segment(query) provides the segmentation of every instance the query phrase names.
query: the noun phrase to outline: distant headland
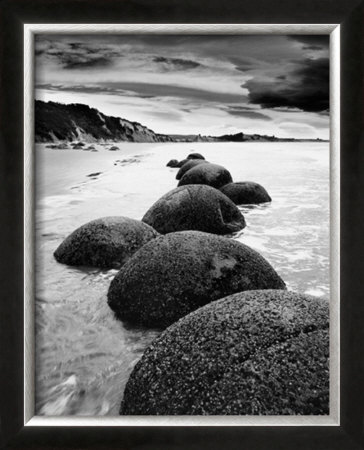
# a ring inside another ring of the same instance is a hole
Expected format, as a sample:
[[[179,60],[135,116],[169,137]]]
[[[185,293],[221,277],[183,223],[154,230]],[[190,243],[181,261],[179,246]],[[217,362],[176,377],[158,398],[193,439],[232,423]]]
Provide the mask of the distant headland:
[[[84,104],[65,104],[35,100],[35,142],[41,143],[82,140],[88,142],[116,142],[121,141],[145,143],[162,142],[285,142],[299,142],[303,141],[318,142],[328,142],[321,139],[307,139],[281,138],[274,136],[255,134],[246,134],[242,132],[235,134],[228,134],[220,136],[205,136],[198,134],[184,135],[170,134],[159,134],[137,122],[133,122],[119,117],[106,116],[96,109]]]

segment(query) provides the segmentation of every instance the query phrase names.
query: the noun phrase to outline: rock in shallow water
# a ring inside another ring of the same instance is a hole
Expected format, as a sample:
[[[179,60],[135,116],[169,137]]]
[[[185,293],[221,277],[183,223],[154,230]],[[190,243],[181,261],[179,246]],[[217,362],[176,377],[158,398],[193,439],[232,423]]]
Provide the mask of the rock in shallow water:
[[[83,265],[104,268],[119,268],[141,247],[159,234],[150,226],[140,221],[125,217],[104,217],[87,223],[78,228],[65,239],[56,250],[54,254],[56,260],[61,263],[71,265]]]
[[[220,191],[230,198],[234,203],[238,205],[243,204],[258,204],[267,202],[271,202],[271,198],[267,192],[264,187],[257,183],[253,182],[237,182],[233,183],[230,183],[220,188]]]
[[[218,190],[206,185],[187,185],[175,189],[162,196],[147,212],[141,220],[163,234],[178,231],[191,230],[195,230],[219,234],[229,234],[240,230],[245,227],[245,221],[242,214],[233,202]]]
[[[200,164],[192,168],[185,173],[182,177],[178,184],[180,186],[191,184],[205,184],[213,187],[217,189],[233,181],[230,173],[227,169],[222,166],[214,164],[209,163],[207,164]]]
[[[150,327],[164,328],[201,306],[230,294],[246,290],[259,289],[285,289],[285,284],[269,263],[257,252],[245,245],[231,239],[197,231],[184,231],[161,236],[144,245],[120,270],[111,283],[108,293],[108,304],[118,318],[132,324]]]
[[[205,160],[204,156],[202,154],[194,152],[195,153],[190,153],[187,157],[187,159],[198,159]]]
[[[209,304],[188,315],[167,329],[146,351],[135,367],[127,383],[120,411],[123,415],[329,415],[329,310],[327,302],[310,296],[277,290],[266,290],[238,293]]]
[[[207,161],[200,159],[192,159],[183,164],[183,165],[179,170],[177,173],[176,178],[178,180],[180,180],[182,177],[187,171],[200,164],[207,163],[209,163]]]
[[[177,165],[175,167],[181,168],[186,162],[191,161],[187,159],[182,159],[184,160],[179,161]]]
[[[178,162],[179,164],[178,160],[174,159],[170,160],[166,165],[167,167],[171,167],[174,168],[178,167]]]

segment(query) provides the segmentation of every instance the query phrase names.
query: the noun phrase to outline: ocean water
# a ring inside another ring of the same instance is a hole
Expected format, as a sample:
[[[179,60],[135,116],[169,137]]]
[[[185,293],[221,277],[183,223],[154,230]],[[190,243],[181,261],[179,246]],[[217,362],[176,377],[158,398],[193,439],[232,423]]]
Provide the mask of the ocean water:
[[[175,178],[177,169],[167,168],[166,163],[171,159],[183,159],[192,151],[201,152],[209,161],[226,166],[236,181],[254,181],[263,185],[272,197],[272,203],[256,206],[241,207],[248,226],[233,237],[257,250],[269,261],[291,290],[329,298],[329,143],[221,143],[138,144],[118,143],[119,151],[108,151],[109,146],[95,145],[99,152],[76,150],[52,150],[39,143],[36,148],[36,415],[117,415],[124,388],[129,375],[145,349],[160,332],[156,330],[130,329],[115,319],[106,299],[108,287],[116,271],[74,267],[58,264],[53,257],[53,252],[67,235],[82,224],[99,217],[119,215],[139,219],[156,200],[177,185]]]

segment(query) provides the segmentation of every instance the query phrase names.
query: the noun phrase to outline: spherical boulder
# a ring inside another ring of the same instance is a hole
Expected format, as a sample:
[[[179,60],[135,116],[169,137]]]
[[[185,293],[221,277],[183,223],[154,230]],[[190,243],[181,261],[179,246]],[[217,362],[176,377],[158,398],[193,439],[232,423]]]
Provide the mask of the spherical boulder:
[[[160,328],[165,328],[190,312],[210,302],[236,292],[255,289],[285,289],[285,284],[268,262],[257,252],[245,245],[231,239],[197,231],[184,231],[157,237],[141,248],[120,270],[111,283],[108,293],[108,303],[118,318],[131,324]]]
[[[187,157],[187,159],[199,159],[203,160],[205,159],[204,156],[199,153],[190,153]]]
[[[328,302],[314,297],[281,290],[254,290],[235,294],[211,303],[184,317],[159,336],[146,351],[135,367],[127,383],[120,409],[121,415],[329,415],[329,311]]]
[[[188,159],[184,159],[180,161],[179,161],[176,167],[181,168],[185,163],[189,161]]]
[[[178,167],[178,160],[174,159],[173,159],[169,161],[166,166],[169,167],[175,168]]]
[[[180,180],[185,173],[192,168],[200,164],[208,163],[207,161],[200,159],[192,159],[188,161],[181,167],[177,173],[176,178],[178,180]]]
[[[204,184],[209,185],[217,189],[233,181],[230,173],[227,169],[222,166],[214,164],[208,163],[210,164],[200,164],[194,167],[189,170],[184,174],[179,182],[178,186],[181,186],[191,184]]]
[[[258,204],[267,202],[271,202],[271,198],[267,192],[264,187],[257,183],[248,181],[246,182],[236,182],[227,184],[219,189],[236,204]]]
[[[119,268],[141,247],[159,234],[150,226],[140,221],[125,217],[104,217],[87,223],[83,225],[70,234],[59,246],[54,253],[54,257],[58,262],[69,265],[83,265],[104,268]]]
[[[175,189],[169,192],[159,199],[146,213],[142,219],[142,221],[151,226],[160,233],[164,234],[178,231],[191,230],[195,230],[219,234],[228,234],[241,230],[246,226],[244,217],[234,203],[218,190],[206,185],[187,185]]]

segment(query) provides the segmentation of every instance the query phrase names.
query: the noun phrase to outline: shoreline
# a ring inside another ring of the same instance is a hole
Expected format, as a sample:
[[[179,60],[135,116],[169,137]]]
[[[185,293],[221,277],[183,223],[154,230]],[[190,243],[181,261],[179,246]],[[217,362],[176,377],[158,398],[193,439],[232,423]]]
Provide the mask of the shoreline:
[[[164,146],[160,143],[146,144],[122,143],[118,152],[109,151],[103,146],[92,155],[80,150],[69,152],[47,149],[41,144],[38,152],[48,166],[41,165],[36,169],[47,173],[48,185],[43,184],[37,203],[37,316],[39,360],[37,387],[38,408],[43,409],[43,414],[50,415],[56,411],[58,415],[99,414],[102,408],[106,416],[117,414],[123,385],[136,361],[155,335],[144,331],[127,329],[115,320],[106,302],[106,291],[116,271],[93,270],[87,271],[58,264],[53,257],[53,252],[66,236],[82,224],[99,217],[115,215],[139,219],[156,200],[177,185],[176,170],[165,166],[171,157],[181,159],[192,149],[198,150],[209,160],[229,167],[236,182],[251,177],[266,187],[273,199],[271,204],[253,208],[241,208],[246,218],[247,227],[233,238],[257,251],[270,262],[287,284],[290,291],[306,293],[315,287],[317,296],[329,298],[329,288],[326,284],[327,253],[325,236],[327,215],[322,207],[327,204],[325,191],[329,150],[327,144],[306,145],[302,143],[293,145],[276,143],[254,147],[235,143],[204,143]],[[57,393],[60,400],[72,395],[63,406],[54,402]],[[134,160],[123,165],[114,165],[115,160]],[[85,354],[85,360],[77,358],[79,354]],[[89,393],[85,396],[79,395],[84,389]],[[87,175],[103,172],[94,178]],[[62,372],[57,365],[62,363]]]

